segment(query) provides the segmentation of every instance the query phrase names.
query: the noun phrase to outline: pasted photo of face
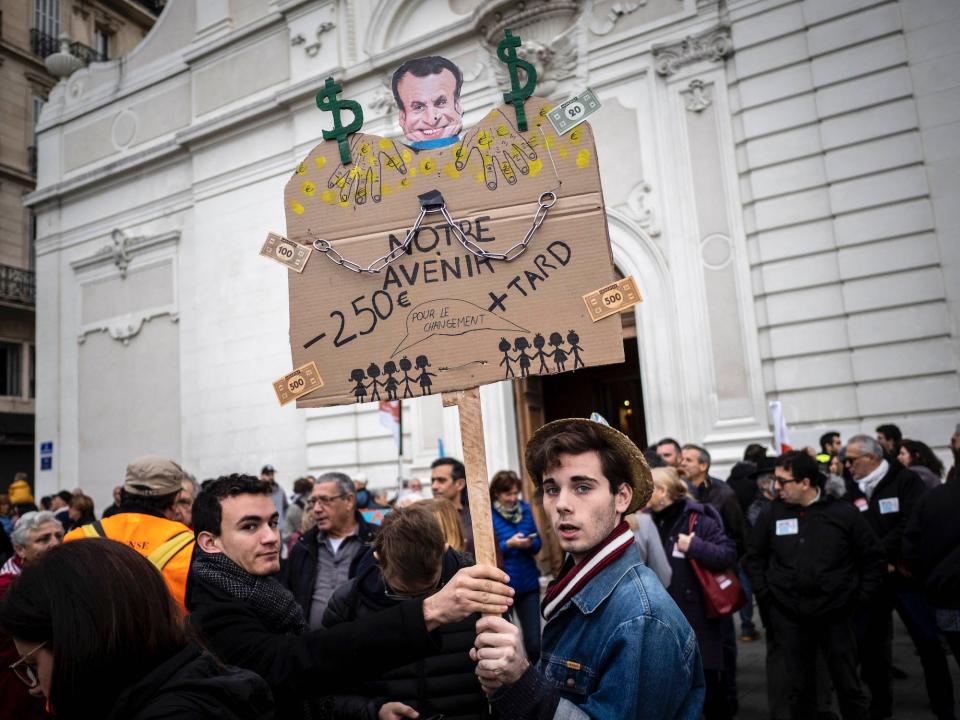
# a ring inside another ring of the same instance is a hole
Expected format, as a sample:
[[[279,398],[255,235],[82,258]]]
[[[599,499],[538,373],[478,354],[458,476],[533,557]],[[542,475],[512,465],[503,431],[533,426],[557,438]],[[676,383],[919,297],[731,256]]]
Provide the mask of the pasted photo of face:
[[[399,123],[406,139],[414,144],[458,137],[463,125],[463,112],[460,100],[462,73],[456,64],[444,57],[432,56],[406,61],[395,71],[392,81],[392,89],[399,111]]]

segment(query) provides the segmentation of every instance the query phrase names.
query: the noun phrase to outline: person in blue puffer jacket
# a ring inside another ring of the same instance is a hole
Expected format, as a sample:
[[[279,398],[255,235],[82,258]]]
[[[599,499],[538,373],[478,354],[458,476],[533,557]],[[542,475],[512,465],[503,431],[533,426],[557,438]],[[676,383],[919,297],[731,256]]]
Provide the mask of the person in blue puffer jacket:
[[[521,482],[517,474],[510,470],[501,470],[494,475],[490,487],[491,500],[493,508],[493,524],[499,552],[503,559],[503,568],[510,578],[509,584],[515,590],[514,605],[514,614],[522,629],[524,645],[529,662],[535,665],[540,655],[540,595],[539,570],[533,558],[540,550],[541,543],[529,504],[519,499]]]

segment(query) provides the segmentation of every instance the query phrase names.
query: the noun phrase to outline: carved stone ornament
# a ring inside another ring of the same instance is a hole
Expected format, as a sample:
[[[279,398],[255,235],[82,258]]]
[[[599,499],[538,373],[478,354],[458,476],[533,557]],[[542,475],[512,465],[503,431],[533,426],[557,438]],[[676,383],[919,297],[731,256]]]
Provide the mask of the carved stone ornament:
[[[133,257],[128,250],[131,239],[121,229],[114,229],[111,234],[112,245],[104,247],[101,252],[110,254],[114,263],[118,269],[121,278],[125,279],[127,275],[127,269]]]
[[[652,189],[649,183],[641,180],[630,192],[626,201],[628,215],[643,229],[647,232],[650,237],[657,237],[661,234],[661,230],[655,220],[653,209],[645,207],[646,200],[649,196]]]
[[[657,73],[664,76],[673,75],[681,68],[704,60],[718,62],[724,60],[733,50],[729,26],[720,26],[695,35],[691,35],[676,43],[653,46],[654,65]]]
[[[83,344],[89,334],[100,332],[106,332],[111,338],[120,342],[125,347],[129,345],[131,339],[138,335],[145,322],[167,315],[172,323],[178,323],[180,314],[169,309],[162,309],[153,312],[143,313],[129,313],[125,315],[112,318],[100,324],[86,327],[77,337],[78,344]]]
[[[578,27],[574,26],[547,42],[524,39],[516,54],[521,59],[533,65],[537,73],[536,95],[543,97],[552,97],[557,90],[560,82],[576,75],[579,57],[576,35]],[[510,89],[510,81],[507,66],[499,61],[494,65],[499,87],[506,89]]]
[[[685,105],[686,110],[697,113],[701,112],[713,103],[706,92],[706,87],[703,81],[699,79],[693,79],[690,83],[686,92],[684,93],[687,97]]]
[[[642,7],[647,5],[648,0],[639,0],[635,2],[618,2],[613,4],[601,18],[594,18],[590,25],[590,31],[594,34],[600,36],[606,35],[613,31],[616,25],[621,18],[631,14]]]
[[[301,32],[291,38],[291,46],[305,45],[304,50],[305,54],[309,57],[315,57],[319,52],[322,46],[322,36],[336,27],[336,23],[329,21],[325,21],[318,26],[315,33],[316,41],[310,44],[306,44],[306,38]]]
[[[485,0],[475,12],[476,26],[482,36],[489,51],[494,54],[497,46],[504,36],[505,29],[509,28],[525,41],[534,40],[544,43],[565,31],[574,23],[581,10],[582,0]]]

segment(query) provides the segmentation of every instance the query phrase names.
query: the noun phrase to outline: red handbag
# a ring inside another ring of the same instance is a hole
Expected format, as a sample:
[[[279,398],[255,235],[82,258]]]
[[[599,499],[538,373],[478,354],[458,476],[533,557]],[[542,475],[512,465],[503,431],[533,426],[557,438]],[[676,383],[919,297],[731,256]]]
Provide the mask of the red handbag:
[[[688,556],[687,559],[703,590],[705,613],[708,618],[716,618],[732,614],[738,610],[746,604],[746,597],[736,573],[732,568],[717,572],[704,568],[693,558]],[[688,524],[688,534],[692,533],[696,522],[696,513],[690,513]]]

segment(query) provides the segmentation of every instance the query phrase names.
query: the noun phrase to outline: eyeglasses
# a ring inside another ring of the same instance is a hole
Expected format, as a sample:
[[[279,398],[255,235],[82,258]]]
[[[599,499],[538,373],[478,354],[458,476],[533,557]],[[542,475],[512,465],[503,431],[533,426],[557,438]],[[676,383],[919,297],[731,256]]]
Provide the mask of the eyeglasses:
[[[39,677],[34,666],[27,663],[27,660],[35,653],[46,645],[46,640],[8,667],[13,671],[17,678],[21,680],[30,689],[36,688],[39,684]]]
[[[311,506],[312,505],[320,504],[326,507],[331,505],[338,499],[345,497],[345,494],[340,494],[333,496],[312,496],[309,498]]]
[[[852,464],[863,456],[852,456],[848,455],[843,459],[843,465]]]
[[[777,476],[774,477],[774,482],[781,485],[784,485],[792,483],[799,483],[803,479],[788,479]]]

